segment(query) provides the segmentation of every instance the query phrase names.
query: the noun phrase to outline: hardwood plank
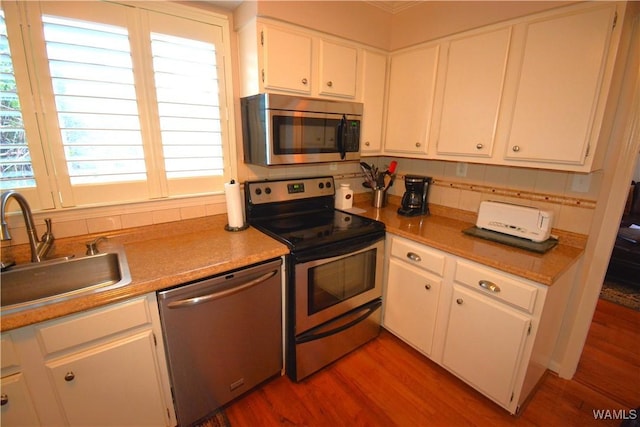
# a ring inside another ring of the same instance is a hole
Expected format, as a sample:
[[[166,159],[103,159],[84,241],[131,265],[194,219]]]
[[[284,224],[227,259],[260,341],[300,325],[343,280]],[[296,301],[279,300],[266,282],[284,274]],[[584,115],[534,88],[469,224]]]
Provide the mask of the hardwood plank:
[[[640,313],[605,301],[599,304],[578,371],[573,381],[564,380],[551,373],[545,376],[536,392],[517,417],[512,415],[388,332],[383,331],[378,338],[344,357],[299,383],[294,383],[285,377],[276,378],[227,406],[225,412],[233,427],[254,426],[447,426],[619,426],[621,421],[615,419],[595,420],[593,410],[628,410],[640,405],[640,378],[639,371]]]

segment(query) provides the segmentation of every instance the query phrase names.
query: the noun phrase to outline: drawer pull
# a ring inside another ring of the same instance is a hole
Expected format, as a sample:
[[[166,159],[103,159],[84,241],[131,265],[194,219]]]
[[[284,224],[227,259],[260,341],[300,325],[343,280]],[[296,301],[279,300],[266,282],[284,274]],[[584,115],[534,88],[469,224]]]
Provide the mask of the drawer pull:
[[[490,291],[496,293],[501,291],[500,287],[490,281],[486,280],[480,280],[479,282],[479,286]]]
[[[6,405],[9,401],[8,395],[3,393],[4,394],[0,395],[0,405],[2,406]]]
[[[426,291],[427,290],[430,290],[431,289],[431,285],[427,283],[425,286]]]
[[[75,374],[71,371],[68,371],[64,377],[65,381],[70,382],[74,380],[75,378]]]
[[[417,254],[412,252],[408,252],[406,256],[412,261],[419,262],[421,261],[421,257]]]

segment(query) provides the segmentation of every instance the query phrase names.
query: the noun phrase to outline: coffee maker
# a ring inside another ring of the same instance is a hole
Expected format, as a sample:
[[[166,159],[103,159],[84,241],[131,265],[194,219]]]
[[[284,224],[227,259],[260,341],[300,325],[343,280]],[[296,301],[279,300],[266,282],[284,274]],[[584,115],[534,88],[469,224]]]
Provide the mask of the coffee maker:
[[[415,175],[406,175],[404,180],[405,182],[405,192],[402,198],[401,205],[397,212],[401,215],[407,216],[429,215],[428,200],[428,195],[429,187],[432,181],[430,177],[419,176]]]

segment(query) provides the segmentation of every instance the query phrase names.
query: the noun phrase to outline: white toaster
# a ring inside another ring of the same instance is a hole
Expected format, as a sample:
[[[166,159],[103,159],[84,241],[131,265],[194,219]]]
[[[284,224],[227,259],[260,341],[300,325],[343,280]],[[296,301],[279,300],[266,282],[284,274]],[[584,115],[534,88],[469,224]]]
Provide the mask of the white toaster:
[[[553,223],[553,212],[530,207],[506,203],[490,201],[481,202],[476,223],[477,227],[510,235],[538,242],[546,241],[550,236]]]

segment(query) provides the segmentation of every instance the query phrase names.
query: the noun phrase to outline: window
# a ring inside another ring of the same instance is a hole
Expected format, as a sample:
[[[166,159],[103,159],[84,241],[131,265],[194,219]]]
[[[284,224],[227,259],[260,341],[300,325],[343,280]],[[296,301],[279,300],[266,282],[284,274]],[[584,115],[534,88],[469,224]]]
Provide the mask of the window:
[[[29,150],[27,143],[15,78],[9,45],[4,13],[0,11],[0,138],[0,190],[29,188],[36,186]]]
[[[22,37],[12,37],[2,32],[2,98],[1,159],[3,189],[16,188],[20,185],[38,185],[29,172],[41,170],[55,186],[56,206],[63,207],[119,203],[197,194],[223,192],[223,183],[233,176],[235,166],[231,162],[232,146],[227,118],[232,101],[225,96],[230,83],[221,77],[226,75],[224,55],[228,48],[222,35],[229,29],[220,18],[202,13],[193,14],[189,8],[151,4],[138,7],[104,2],[2,2],[8,21],[24,18],[32,24],[22,26]],[[25,96],[17,91],[13,78],[9,45],[12,50],[23,49],[29,58],[27,68],[38,73],[15,74],[18,80],[27,79],[40,110],[28,115],[18,107]],[[41,165],[31,161],[21,126],[20,116],[37,128],[36,144],[46,159]],[[148,10],[144,7],[168,9]]]

